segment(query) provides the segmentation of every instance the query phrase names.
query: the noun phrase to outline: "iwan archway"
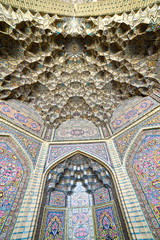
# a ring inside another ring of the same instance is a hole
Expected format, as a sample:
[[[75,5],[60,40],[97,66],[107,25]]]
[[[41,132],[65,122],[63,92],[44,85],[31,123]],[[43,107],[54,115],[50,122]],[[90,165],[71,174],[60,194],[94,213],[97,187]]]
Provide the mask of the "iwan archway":
[[[56,166],[52,166],[47,172],[46,180],[42,202],[35,239],[62,240],[109,240],[115,239],[119,240],[124,239],[129,239],[126,225],[123,218],[115,188],[112,173],[109,168],[104,167],[100,163],[81,153],[75,153],[75,154],[58,163]]]

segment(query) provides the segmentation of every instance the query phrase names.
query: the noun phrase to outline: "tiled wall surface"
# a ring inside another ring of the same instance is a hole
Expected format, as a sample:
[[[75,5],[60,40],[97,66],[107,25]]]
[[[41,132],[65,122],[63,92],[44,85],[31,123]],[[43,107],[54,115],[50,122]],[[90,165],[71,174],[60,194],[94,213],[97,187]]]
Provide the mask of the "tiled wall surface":
[[[126,131],[125,131],[114,138],[114,143],[116,147],[117,151],[122,162],[123,162],[123,160],[129,145],[130,145],[132,141],[136,136],[142,128],[149,128],[158,127],[160,123],[160,113],[158,110],[158,112],[149,117],[145,120],[137,124],[131,128]]]
[[[43,170],[46,157],[48,148],[47,144],[43,143],[41,149],[40,154],[38,158],[36,167],[30,179],[27,190],[24,197],[22,206],[21,207],[12,235],[11,239],[16,239],[14,240],[23,239],[32,239],[36,224],[38,211],[40,202],[41,202],[41,195],[43,183],[42,180],[43,174]]]
[[[130,124],[134,122],[138,119],[157,106],[158,106],[158,103],[153,99],[149,97],[145,97],[147,98],[142,98],[138,103],[131,107],[129,107],[131,105],[129,100],[128,103],[129,101],[128,107],[128,108],[125,112],[122,108],[120,112],[124,112],[124,113],[117,117],[118,118],[112,121],[112,119],[110,125],[113,132],[117,132],[122,129],[129,125]]]
[[[131,235],[130,238],[133,239],[137,239],[142,240],[146,239],[149,240],[153,240],[154,238],[151,232],[147,222],[145,218],[139,203],[131,182],[126,171],[125,167],[122,166],[117,152],[113,143],[113,141],[109,140],[108,142],[109,152],[110,150],[110,155],[114,164],[115,174],[115,178],[117,185],[117,186],[119,193],[119,200],[123,207],[127,223],[128,223],[129,227],[129,231]]]
[[[101,138],[99,130],[94,124],[87,120],[73,119],[74,120],[67,121],[60,125],[60,126],[55,132],[54,140],[74,140],[95,139],[99,139]]]
[[[33,239],[34,232],[36,227],[38,214],[44,187],[47,170],[44,172],[46,161],[50,160],[50,167],[66,155],[65,153],[69,147],[71,153],[76,152],[74,146],[89,146],[88,149],[93,145],[92,153],[97,160],[101,162],[102,157],[108,159],[106,162],[107,169],[109,169],[113,178],[119,198],[120,205],[124,214],[126,225],[130,235],[130,239],[138,239],[145,240],[158,239],[158,232],[156,223],[158,214],[159,207],[157,199],[158,183],[157,169],[159,136],[158,127],[159,117],[158,113],[147,119],[139,126],[137,135],[135,135],[135,129],[130,129],[129,136],[133,134],[134,138],[128,136],[126,144],[128,147],[123,151],[120,160],[119,153],[116,148],[115,140],[122,137],[123,139],[123,132],[114,139],[111,138],[102,143],[96,140],[91,143],[84,142],[81,144],[72,143],[51,145],[45,141],[35,147],[39,153],[35,156],[36,160],[34,163],[32,157],[33,153],[30,153],[29,141],[39,144],[39,142],[31,137],[27,138],[27,134],[22,134],[16,129],[10,132],[11,136],[9,138],[9,132],[11,127],[3,123],[1,126],[2,133],[0,150],[2,171],[3,189],[0,193],[1,197],[4,201],[3,206],[3,219],[2,226],[5,230],[10,226],[7,232],[2,229],[2,240],[6,234],[6,239]],[[110,218],[110,214],[107,219],[108,207],[104,206],[101,210],[96,207],[95,214],[95,219],[101,219],[97,226],[97,235],[103,223],[107,225],[108,220],[112,223],[112,235],[116,237],[117,231],[116,232],[117,223],[114,224]],[[62,222],[65,212],[62,207],[57,216],[54,220]],[[53,146],[59,147],[63,146],[62,154],[57,154]],[[7,194],[11,193],[17,195],[13,203]],[[97,146],[101,146],[101,144],[105,146],[105,152],[101,148],[97,150]],[[50,231],[51,225],[48,221],[46,231]],[[17,186],[22,187],[22,191],[17,191]],[[50,157],[48,154],[51,147],[53,148]],[[152,159],[151,163],[146,162],[148,158]],[[109,161],[112,161],[112,167],[109,168]],[[119,239],[123,239],[123,235],[118,235]],[[103,216],[104,222],[102,222],[101,212]],[[63,225],[62,227],[62,240],[63,238]],[[100,211],[104,209],[104,214]],[[18,135],[21,140],[18,141]],[[137,161],[142,158],[141,162]],[[14,217],[16,213],[17,219]]]
[[[32,160],[34,166],[36,165],[36,161],[41,147],[41,142],[26,134],[21,132],[18,130],[14,129],[10,126],[0,121],[0,134],[3,135],[4,133],[9,135],[12,134],[16,139],[23,147]]]
[[[0,136],[0,161],[1,159],[0,166],[1,170],[0,175],[0,180],[1,184],[0,189],[0,205],[1,228],[1,232],[0,239],[10,239],[20,208],[27,188],[29,179],[32,169],[31,165],[29,160],[21,148],[20,145],[15,142],[13,138],[6,136]]]
[[[35,120],[31,113],[32,113],[31,110],[29,115],[29,113],[27,114],[23,111],[23,107],[21,110],[18,103],[17,107],[13,107],[12,105],[5,101],[0,101],[0,116],[10,121],[16,125],[20,126],[20,127],[25,129],[30,132],[39,136],[41,136],[43,129],[43,125],[41,121]]]
[[[160,149],[160,128],[155,130],[145,130],[140,133],[133,144],[126,158],[126,168],[134,188],[144,214],[153,233],[154,233],[155,239],[158,239],[160,235],[159,222],[159,211],[160,207],[159,196],[159,185],[160,173],[159,169]]]

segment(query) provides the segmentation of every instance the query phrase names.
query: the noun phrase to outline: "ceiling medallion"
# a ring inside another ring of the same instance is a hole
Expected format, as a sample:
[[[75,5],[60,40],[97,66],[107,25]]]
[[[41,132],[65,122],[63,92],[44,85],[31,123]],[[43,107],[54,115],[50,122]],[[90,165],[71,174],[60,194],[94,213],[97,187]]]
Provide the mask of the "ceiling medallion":
[[[75,37],[71,38],[68,38],[66,41],[64,48],[66,58],[72,61],[76,61],[76,62],[81,59],[83,60],[85,54],[84,53],[85,49],[82,37]]]

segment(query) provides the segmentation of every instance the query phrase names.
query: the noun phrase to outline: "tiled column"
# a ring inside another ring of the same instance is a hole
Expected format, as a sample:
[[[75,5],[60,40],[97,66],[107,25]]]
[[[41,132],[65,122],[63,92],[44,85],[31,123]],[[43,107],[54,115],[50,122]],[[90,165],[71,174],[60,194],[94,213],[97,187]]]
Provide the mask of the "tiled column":
[[[123,208],[124,208],[125,216],[127,220],[132,239],[145,240],[154,240],[154,238],[152,234],[146,221],[141,208],[130,180],[126,171],[125,167],[122,166],[117,152],[113,142],[112,140],[108,140],[107,142],[109,151],[113,164],[116,176],[116,180],[121,200],[122,200]]]
[[[40,199],[42,187],[42,181],[41,181],[43,173],[44,166],[48,148],[48,144],[47,143],[43,143],[41,149],[35,170],[34,171],[31,176],[25,196],[18,216],[17,220],[11,239],[21,240],[24,239],[32,239],[34,230],[34,228],[36,225],[36,219],[38,211],[38,208],[40,204]]]

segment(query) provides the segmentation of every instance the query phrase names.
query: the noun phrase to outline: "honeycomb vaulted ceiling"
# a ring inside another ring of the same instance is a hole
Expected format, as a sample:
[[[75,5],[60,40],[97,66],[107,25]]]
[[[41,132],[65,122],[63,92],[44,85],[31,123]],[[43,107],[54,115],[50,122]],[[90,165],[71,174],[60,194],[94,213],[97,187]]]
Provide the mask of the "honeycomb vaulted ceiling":
[[[107,124],[114,110],[123,100],[128,99],[134,96],[146,96],[151,94],[152,90],[158,86],[158,72],[159,30],[156,13],[151,7],[117,15],[98,17],[79,18],[65,17],[60,17],[54,15],[35,13],[28,11],[21,10],[1,5],[0,14],[0,42],[1,84],[0,99],[19,99],[20,101],[27,102],[39,112],[46,123],[56,127],[63,122],[74,117],[78,117],[90,120],[98,126]]]

